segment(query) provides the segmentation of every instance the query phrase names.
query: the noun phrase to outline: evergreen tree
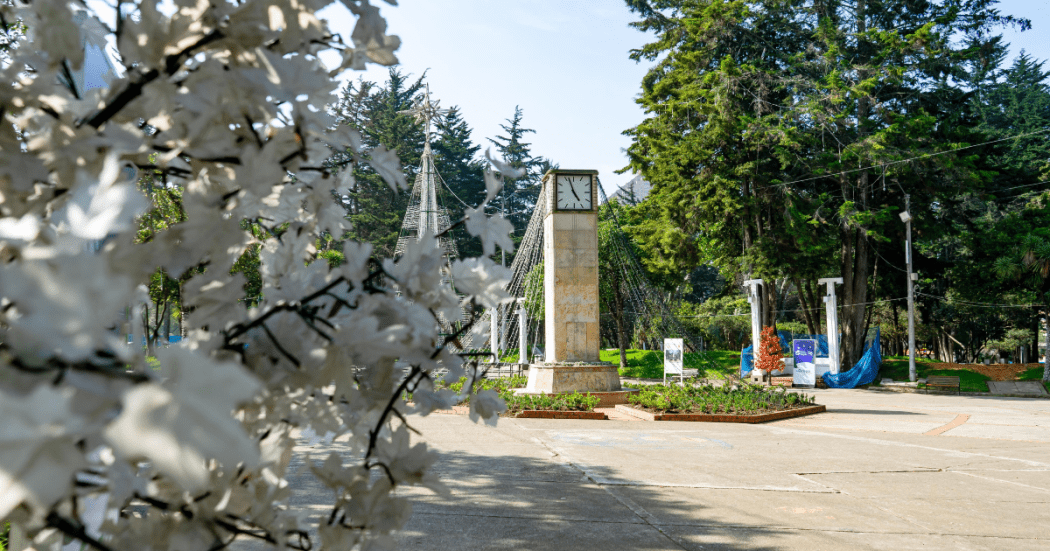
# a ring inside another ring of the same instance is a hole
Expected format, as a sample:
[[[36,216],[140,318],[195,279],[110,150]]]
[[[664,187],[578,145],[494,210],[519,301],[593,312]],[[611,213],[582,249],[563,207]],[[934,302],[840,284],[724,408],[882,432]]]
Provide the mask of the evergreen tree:
[[[523,175],[516,179],[506,179],[500,198],[493,202],[504,210],[504,214],[515,227],[514,237],[515,243],[520,242],[524,231],[531,217],[542,186],[542,177],[545,171],[556,166],[550,160],[533,156],[531,152],[531,144],[524,141],[525,136],[536,131],[523,127],[523,110],[516,106],[514,116],[499,126],[506,134],[488,140],[495,146],[497,155],[514,167],[526,171]],[[509,266],[512,257],[508,256],[507,261]]]
[[[960,154],[944,153],[984,141],[963,82],[1000,40],[993,32],[995,24],[1027,22],[1000,15],[991,0],[936,3],[905,0],[829,2],[822,0],[628,0],[628,6],[642,17],[635,27],[656,33],[656,40],[631,54],[633,58],[656,63],[643,80],[640,101],[649,117],[631,131],[630,166],[653,184],[652,201],[659,207],[665,230],[681,232],[692,241],[667,253],[713,261],[727,271],[761,277],[811,281],[825,275],[842,276],[842,362],[852,366],[861,356],[869,318],[865,316],[877,242],[901,243],[902,228],[895,215],[910,194],[912,214],[932,238],[945,228],[943,203],[963,191],[985,185],[996,172],[985,156],[991,148],[971,148]],[[764,326],[774,325],[778,302],[773,284],[763,290]],[[819,309],[820,304],[802,304],[806,309]]]
[[[1047,133],[1050,128],[1050,71],[1043,71],[1044,61],[1037,62],[1023,50],[1012,66],[1001,73],[1001,79],[983,87],[973,101],[981,119],[980,128],[994,138],[1021,136],[1007,142],[1008,148],[1001,154],[1001,162],[1008,168],[1019,171],[1029,179],[1037,177],[1050,161],[1050,140]]]
[[[340,101],[333,109],[339,123],[349,125],[361,132],[365,147],[374,148],[381,144],[397,154],[410,184],[418,168],[424,144],[424,130],[411,116],[400,111],[410,109],[424,87],[424,76],[412,81],[398,70],[391,68],[388,82],[381,86],[365,81],[350,83],[343,89]],[[410,190],[394,190],[370,167],[349,165],[353,175],[352,185],[339,199],[347,211],[347,217],[352,226],[342,238],[372,243],[376,256],[392,258],[410,195]],[[336,154],[330,162],[342,165],[349,162],[349,155]]]
[[[449,189],[438,189],[443,205],[448,209],[453,220],[461,217],[464,206],[477,207],[487,195],[483,175],[485,164],[477,157],[481,147],[473,142],[471,136],[472,130],[462,116],[458,107],[452,106],[445,118],[437,123],[437,135],[432,144],[437,169]],[[481,241],[469,235],[463,227],[453,229],[453,236],[456,242],[461,256],[472,257],[481,255]]]

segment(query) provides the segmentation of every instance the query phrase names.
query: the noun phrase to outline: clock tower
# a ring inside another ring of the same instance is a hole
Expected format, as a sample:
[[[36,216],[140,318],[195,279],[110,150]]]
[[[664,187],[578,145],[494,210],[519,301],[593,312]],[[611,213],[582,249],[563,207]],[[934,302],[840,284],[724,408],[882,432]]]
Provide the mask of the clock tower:
[[[544,211],[536,213],[544,217],[544,262],[545,362],[530,365],[527,387],[516,391],[525,394],[555,394],[579,392],[599,397],[602,406],[626,402],[626,396],[632,390],[622,388],[617,365],[600,361],[598,244],[597,229],[598,185],[597,170],[561,170],[547,171],[543,179]]]
[[[550,362],[599,362],[599,300],[598,277],[597,201],[597,170],[557,170],[546,173],[543,183],[543,192],[547,194],[547,211],[544,220],[544,284],[546,360]]]

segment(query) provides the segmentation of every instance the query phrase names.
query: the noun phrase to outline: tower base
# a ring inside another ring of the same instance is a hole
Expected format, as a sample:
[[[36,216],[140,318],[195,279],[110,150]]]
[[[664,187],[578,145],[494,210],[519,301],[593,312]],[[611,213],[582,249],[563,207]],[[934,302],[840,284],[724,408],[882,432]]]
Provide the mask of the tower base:
[[[574,392],[593,395],[600,399],[599,407],[605,407],[627,403],[627,396],[635,389],[624,389],[621,385],[617,365],[606,362],[596,362],[594,363],[549,363],[533,364],[529,366],[528,381],[526,388],[517,390],[521,394],[570,394]]]

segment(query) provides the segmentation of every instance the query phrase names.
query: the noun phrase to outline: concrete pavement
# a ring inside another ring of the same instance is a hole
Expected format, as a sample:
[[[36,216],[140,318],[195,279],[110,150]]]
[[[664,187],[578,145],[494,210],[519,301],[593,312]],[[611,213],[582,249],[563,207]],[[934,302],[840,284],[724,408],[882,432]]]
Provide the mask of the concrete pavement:
[[[415,488],[400,492],[413,502],[414,515],[397,542],[400,549],[655,549],[923,549],[1022,550],[1050,549],[1050,400],[885,393],[856,390],[815,390],[817,402],[828,406],[828,413],[758,425],[664,422],[501,419],[496,428],[472,424],[466,416],[441,414],[411,420],[441,457],[437,468],[453,492],[443,498]],[[297,489],[294,505],[309,510],[324,502],[306,478],[291,481]],[[323,458],[334,445],[299,448],[306,455]]]

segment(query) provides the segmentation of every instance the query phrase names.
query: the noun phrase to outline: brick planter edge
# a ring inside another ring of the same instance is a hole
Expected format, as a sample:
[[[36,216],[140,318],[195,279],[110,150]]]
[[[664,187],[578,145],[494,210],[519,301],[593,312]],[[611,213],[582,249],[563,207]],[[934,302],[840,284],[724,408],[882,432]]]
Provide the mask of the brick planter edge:
[[[604,420],[608,418],[605,413],[594,411],[563,411],[541,410],[523,410],[514,415],[515,418],[531,418],[554,419],[575,419],[598,420]]]
[[[819,413],[826,411],[826,405],[820,405],[777,412],[754,415],[708,414],[682,414],[660,413],[654,414],[634,407],[622,405],[615,405],[617,411],[648,421],[680,421],[734,423],[759,423],[790,418]]]

